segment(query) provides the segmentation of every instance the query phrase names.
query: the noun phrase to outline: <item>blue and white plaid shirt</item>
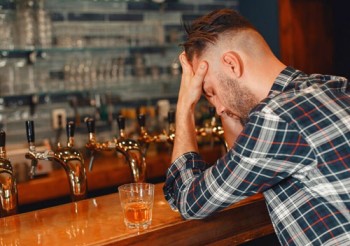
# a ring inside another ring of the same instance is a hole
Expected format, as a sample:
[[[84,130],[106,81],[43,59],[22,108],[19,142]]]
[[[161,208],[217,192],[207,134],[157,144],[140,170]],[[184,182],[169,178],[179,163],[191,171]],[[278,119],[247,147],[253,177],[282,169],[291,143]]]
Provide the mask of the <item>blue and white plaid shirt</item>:
[[[267,98],[258,105],[250,114],[248,121],[232,149],[212,166],[207,165],[197,153],[191,152],[180,156],[169,168],[164,188],[165,197],[172,207],[177,207],[184,219],[197,219],[207,217],[212,213],[257,193],[263,193],[277,235],[282,245],[350,245],[350,87],[346,78],[324,75],[307,75],[288,66],[277,78]]]

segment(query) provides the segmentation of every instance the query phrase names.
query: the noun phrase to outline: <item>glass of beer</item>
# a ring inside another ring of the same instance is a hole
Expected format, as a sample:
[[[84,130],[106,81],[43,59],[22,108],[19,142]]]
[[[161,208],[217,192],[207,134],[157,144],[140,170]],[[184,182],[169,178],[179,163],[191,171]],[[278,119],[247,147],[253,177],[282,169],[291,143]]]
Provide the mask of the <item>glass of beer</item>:
[[[118,191],[123,212],[125,225],[129,228],[146,229],[151,225],[152,217],[152,210],[154,198],[154,185],[149,183],[130,183],[118,187]]]

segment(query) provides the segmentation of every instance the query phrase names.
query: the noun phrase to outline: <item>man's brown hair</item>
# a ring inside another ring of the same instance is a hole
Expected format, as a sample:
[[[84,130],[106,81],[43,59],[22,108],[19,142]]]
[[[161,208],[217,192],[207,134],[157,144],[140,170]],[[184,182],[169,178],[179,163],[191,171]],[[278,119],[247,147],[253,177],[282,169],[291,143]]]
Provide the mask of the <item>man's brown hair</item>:
[[[183,46],[189,61],[192,61],[194,56],[200,56],[205,49],[209,43],[213,44],[218,40],[218,35],[229,31],[232,32],[238,31],[246,29],[251,29],[256,30],[256,28],[246,19],[236,11],[231,9],[219,9],[221,10],[216,10],[195,20],[189,25],[188,23],[184,23],[184,27],[187,34],[187,40],[180,46]]]

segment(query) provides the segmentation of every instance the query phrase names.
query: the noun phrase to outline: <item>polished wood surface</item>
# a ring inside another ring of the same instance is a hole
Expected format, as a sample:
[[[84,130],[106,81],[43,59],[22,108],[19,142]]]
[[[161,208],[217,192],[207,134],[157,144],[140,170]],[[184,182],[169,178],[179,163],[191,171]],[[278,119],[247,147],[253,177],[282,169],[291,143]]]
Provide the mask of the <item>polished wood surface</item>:
[[[163,183],[156,185],[152,224],[149,229],[140,232],[135,229],[127,229],[124,224],[118,193],[116,193],[57,206],[3,218],[0,219],[0,245],[7,245],[201,245],[205,244],[218,245],[235,245],[266,235],[271,234],[273,230],[263,197],[259,194],[244,200],[206,219],[186,221],[182,219],[178,212],[172,211],[164,198],[162,190]]]
[[[122,156],[118,156],[113,152],[102,153],[96,154],[92,171],[88,171],[89,158],[86,158],[85,162],[88,186],[88,191],[92,191],[109,187],[116,187],[121,184],[132,182],[132,178],[130,169],[124,158]],[[69,196],[69,186],[67,176],[62,167],[58,170],[55,170],[46,176],[24,182],[17,185],[18,189],[18,200],[20,205],[25,205],[62,197]],[[164,177],[167,169],[170,164],[170,152],[163,151],[165,152],[149,152],[146,159],[147,165],[147,180]],[[210,163],[212,163],[222,155],[221,149],[216,147],[214,148],[202,148],[201,153],[205,159]]]

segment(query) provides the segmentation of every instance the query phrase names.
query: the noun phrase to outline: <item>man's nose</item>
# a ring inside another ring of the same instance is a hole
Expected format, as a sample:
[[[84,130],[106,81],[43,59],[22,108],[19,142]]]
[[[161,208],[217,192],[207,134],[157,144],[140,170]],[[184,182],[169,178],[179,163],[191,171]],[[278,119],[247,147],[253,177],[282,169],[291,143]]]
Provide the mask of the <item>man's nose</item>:
[[[220,116],[224,113],[225,113],[225,107],[219,103],[217,101],[216,105],[213,106],[215,106],[217,115]]]

